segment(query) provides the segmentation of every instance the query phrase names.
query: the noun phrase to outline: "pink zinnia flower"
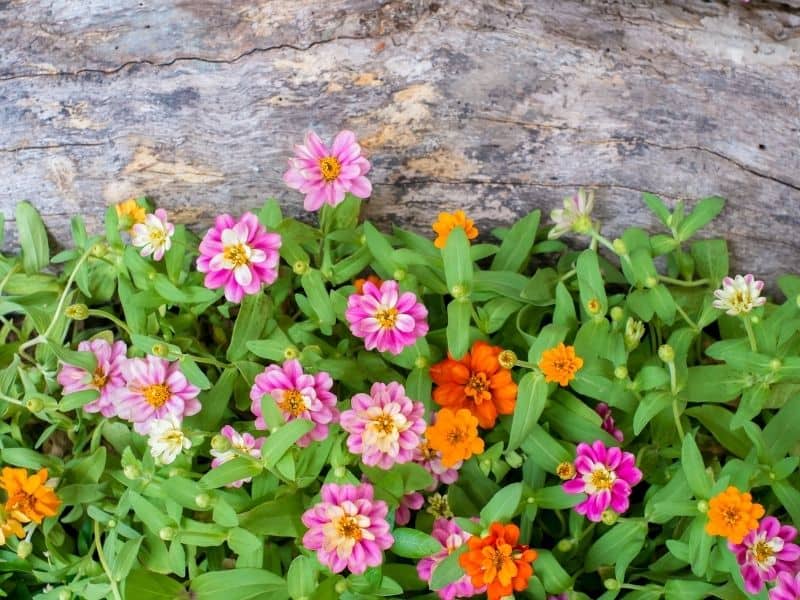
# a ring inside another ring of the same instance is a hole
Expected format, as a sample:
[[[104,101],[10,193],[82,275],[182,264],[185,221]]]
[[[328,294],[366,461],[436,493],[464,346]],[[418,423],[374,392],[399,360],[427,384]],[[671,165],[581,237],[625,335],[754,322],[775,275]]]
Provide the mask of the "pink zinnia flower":
[[[455,521],[442,518],[438,518],[434,523],[431,535],[442,545],[442,549],[432,556],[421,559],[417,565],[417,571],[420,578],[430,584],[434,570],[440,563],[462,545],[466,544],[471,535],[460,528]],[[453,600],[457,598],[467,598],[484,592],[486,587],[475,588],[471,582],[470,576],[465,574],[460,579],[448,584],[437,592],[440,598],[444,600]]]
[[[340,419],[341,427],[350,434],[347,440],[348,450],[355,454],[361,454],[364,464],[389,469],[392,465],[409,462],[413,459],[414,449],[419,446],[421,437],[427,427],[424,418],[424,405],[420,402],[414,402],[405,395],[404,387],[395,381],[388,384],[374,383],[369,394],[356,394],[351,401],[352,409],[343,412]]]
[[[336,137],[331,148],[327,147],[315,133],[310,131],[306,136],[304,145],[295,145],[295,158],[289,159],[289,168],[282,177],[288,186],[305,194],[304,209],[315,212],[324,204],[335,206],[342,202],[348,192],[359,198],[366,198],[370,196],[372,189],[371,183],[365,176],[370,169],[370,163],[362,155],[354,133],[349,131],[341,131]]]
[[[441,454],[438,450],[432,449],[424,437],[419,446],[415,448],[413,460],[428,471],[433,478],[432,484],[425,489],[428,491],[435,491],[440,484],[450,485],[456,482],[459,476],[458,471],[463,464],[463,461],[459,461],[452,467],[445,467],[441,461]]]
[[[424,497],[418,492],[412,492],[403,496],[400,500],[399,506],[396,511],[395,516],[395,524],[402,526],[408,524],[411,519],[411,510],[418,510],[424,505]]]
[[[714,291],[715,300],[711,303],[714,307],[726,311],[727,315],[735,316],[748,313],[755,308],[764,305],[768,299],[759,296],[764,286],[764,282],[756,279],[751,273],[744,275],[737,275],[733,278],[729,277],[723,278],[721,288]]]
[[[591,445],[580,443],[577,448],[577,457],[574,464],[578,475],[574,479],[564,482],[563,488],[566,493],[573,494],[586,493],[589,497],[575,507],[576,512],[585,516],[592,521],[599,522],[603,513],[609,506],[618,514],[624,513],[629,508],[629,498],[632,486],[642,480],[642,473],[635,465],[635,456],[616,447],[606,448],[603,442],[598,440]]]
[[[144,223],[135,223],[131,230],[131,239],[133,246],[141,248],[140,252],[141,256],[146,257],[152,255],[154,260],[160,261],[164,255],[171,247],[171,239],[175,230],[174,225],[167,220],[166,210],[158,208],[154,213],[146,215]]]
[[[249,433],[241,434],[228,424],[220,430],[221,435],[230,440],[230,449],[223,451],[212,449],[210,454],[214,457],[211,464],[213,469],[238,456],[249,456],[257,459],[261,459],[261,448],[266,441],[265,437],[255,438]],[[253,477],[249,477],[228,484],[227,487],[241,487],[243,484],[251,481]]]
[[[209,290],[224,287],[225,299],[236,303],[240,302],[245,294],[256,294],[261,290],[262,284],[272,284],[278,276],[279,249],[281,245],[281,236],[277,233],[267,231],[254,214],[246,211],[237,222],[228,214],[221,215],[216,218],[214,227],[208,230],[199,246],[200,255],[197,260],[197,267],[200,272],[206,273],[204,284]]]
[[[601,402],[596,405],[595,410],[601,417],[603,419],[601,427],[621,444],[624,440],[624,435],[622,431],[616,427],[611,408],[605,403]]]
[[[178,362],[170,362],[162,358],[149,355],[145,358],[128,359],[122,366],[122,373],[127,386],[119,391],[118,415],[122,418],[133,422],[135,431],[143,435],[148,433],[151,422],[168,414],[174,415],[181,421],[183,417],[196,414],[200,411],[201,405],[197,398],[200,389],[189,383],[180,370]]]
[[[387,519],[388,508],[385,502],[375,499],[372,485],[363,483],[359,485],[324,484],[321,490],[321,501],[303,514],[302,521],[309,529],[303,537],[303,545],[308,549],[317,551],[318,560],[336,574],[347,568],[354,574],[361,574],[369,567],[379,566],[382,562],[382,551],[391,547],[394,542]]]
[[[427,316],[428,312],[424,305],[417,300],[417,296],[411,292],[400,293],[398,283],[393,280],[387,280],[378,287],[370,282],[364,283],[363,293],[350,295],[345,315],[350,325],[351,332],[356,336],[365,340],[365,348],[369,350],[376,349],[381,352],[387,351],[395,355],[400,353],[404,347],[414,344],[418,338],[424,336],[428,331]]]
[[[775,587],[769,591],[769,600],[800,600],[800,570],[796,573],[792,574],[788,572],[782,572],[778,574],[777,583]]]
[[[759,524],[758,528],[749,532],[740,544],[728,543],[728,547],[736,556],[745,585],[745,590],[751,594],[758,594],[764,586],[765,582],[775,580],[780,572],[792,572],[800,556],[800,547],[793,542],[797,535],[797,529],[791,526],[781,524],[776,518],[770,516],[763,519]]]
[[[333,385],[333,380],[327,372],[320,372],[313,375],[304,373],[300,361],[292,359],[284,362],[283,366],[270,365],[261,374],[257,375],[250,393],[251,402],[251,411],[257,418],[255,424],[258,429],[266,429],[268,425],[265,421],[261,409],[261,400],[266,393],[271,395],[287,421],[300,418],[312,421],[315,428],[298,440],[297,445],[304,448],[314,441],[321,441],[327,437],[330,424],[338,420],[339,413],[336,407],[337,397],[330,391]]]
[[[100,394],[96,400],[86,404],[83,408],[86,412],[93,413],[99,412],[106,417],[111,417],[117,414],[116,402],[119,391],[126,385],[120,368],[126,360],[127,345],[123,342],[117,341],[112,344],[101,338],[97,338],[92,340],[79,342],[78,351],[90,351],[95,355],[97,363],[94,373],[90,373],[79,367],[64,363],[57,376],[57,380],[63,388],[63,395],[88,390],[98,390]]]

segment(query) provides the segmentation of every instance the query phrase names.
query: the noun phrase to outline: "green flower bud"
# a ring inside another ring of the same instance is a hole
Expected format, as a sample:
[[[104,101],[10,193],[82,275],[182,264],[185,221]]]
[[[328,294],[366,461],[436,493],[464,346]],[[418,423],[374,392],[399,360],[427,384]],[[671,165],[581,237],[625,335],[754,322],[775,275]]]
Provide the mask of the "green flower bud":
[[[510,369],[514,367],[517,361],[517,355],[513,351],[509,350],[503,350],[498,356],[498,361],[501,367],[505,369]]]
[[[644,324],[642,322],[630,317],[628,317],[625,328],[624,337],[625,346],[630,351],[634,350],[639,344],[645,332]]]
[[[211,444],[211,448],[219,452],[225,452],[230,449],[231,445],[230,440],[226,437],[220,434],[217,434],[212,437]]]
[[[92,256],[97,257],[101,257],[105,256],[108,252],[109,248],[107,244],[99,242],[92,246],[90,252]]]
[[[334,476],[338,478],[344,478],[347,472],[345,468],[346,467],[341,466],[334,468]]]
[[[393,274],[393,278],[397,281],[401,281],[406,278],[407,272],[403,269],[396,269]]]
[[[298,358],[299,354],[298,349],[294,346],[288,346],[284,351],[284,360],[290,360]]]
[[[761,322],[759,321],[761,320],[759,316],[757,315],[752,315],[749,317],[752,324],[756,325]]]
[[[591,315],[595,315],[599,314],[602,308],[600,301],[596,298],[592,298],[587,302],[586,307],[587,312]]]
[[[141,470],[138,466],[134,465],[126,465],[123,470],[125,477],[131,480],[136,480],[140,478],[142,474]]]
[[[645,287],[649,288],[653,288],[658,284],[658,280],[656,277],[650,276],[646,278],[644,283]]]
[[[563,553],[569,552],[573,549],[575,544],[573,540],[568,538],[564,538],[558,542],[556,546],[557,550]]]
[[[608,579],[604,580],[604,587],[608,590],[613,591],[619,589],[620,585],[619,581],[613,578]]]
[[[70,319],[79,321],[84,320],[89,317],[88,308],[85,304],[79,303],[77,304],[73,304],[69,306],[65,309],[65,316]]]
[[[30,541],[25,540],[21,540],[18,545],[17,551],[17,555],[20,559],[25,560],[32,553],[33,547]]]
[[[171,541],[174,537],[176,532],[175,532],[174,528],[170,527],[164,527],[159,530],[159,536],[162,540],[167,541]]]
[[[621,321],[624,315],[624,310],[620,307],[615,305],[610,311],[610,316],[613,322],[617,322]]]
[[[195,502],[201,509],[205,509],[210,507],[212,503],[212,499],[209,494],[205,493],[200,493],[195,498]]]
[[[782,362],[779,359],[775,358],[770,361],[769,366],[770,370],[774,372],[780,370],[782,366]]]
[[[622,365],[615,368],[614,373],[615,378],[622,380],[626,379],[628,376],[628,371],[626,366]]]
[[[117,526],[117,522],[115,519],[111,519],[107,522],[106,526],[108,529],[112,529],[116,527]]]
[[[624,241],[619,238],[613,239],[612,245],[614,250],[619,256],[623,256],[628,254],[628,250],[626,245]]]
[[[39,412],[44,409],[44,402],[41,397],[37,396],[33,396],[26,400],[25,406],[29,411],[34,413]]]
[[[348,587],[347,581],[345,580],[340,580],[335,584],[335,588],[334,588],[337,594],[343,594],[347,591]]]
[[[698,512],[705,514],[709,509],[709,505],[707,501],[705,500],[701,500],[697,502],[697,508]]]
[[[610,526],[616,523],[619,517],[619,515],[614,511],[610,509],[607,509],[601,513],[601,519],[603,523]]]
[[[72,598],[72,594],[69,590],[65,589],[63,589],[59,592],[58,599],[61,600],[69,600]]]
[[[666,363],[670,363],[674,362],[675,358],[675,353],[673,348],[668,344],[664,344],[659,347],[658,351],[658,355],[661,360]]]
[[[419,369],[424,369],[428,367],[429,365],[429,361],[427,357],[423,356],[418,356],[415,360],[414,362],[414,366]]]
[[[452,287],[451,294],[455,299],[461,299],[465,298],[469,296],[469,291],[466,286],[461,284],[457,284]]]
[[[306,261],[297,260],[299,261],[294,262],[293,267],[293,272],[298,275],[302,275],[309,271],[309,263]]]
[[[169,354],[169,349],[167,345],[162,343],[157,343],[152,346],[151,350],[151,354],[157,357],[166,358]]]

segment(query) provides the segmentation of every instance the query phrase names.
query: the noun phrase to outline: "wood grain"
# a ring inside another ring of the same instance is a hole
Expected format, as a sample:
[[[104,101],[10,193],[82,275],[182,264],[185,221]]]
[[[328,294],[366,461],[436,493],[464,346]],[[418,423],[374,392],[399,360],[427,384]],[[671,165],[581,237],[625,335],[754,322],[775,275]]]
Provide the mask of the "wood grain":
[[[598,213],[609,236],[628,225],[657,226],[638,198],[646,190],[672,201],[716,194],[728,198],[728,207],[707,233],[729,238],[737,269],[769,279],[796,268],[800,215],[800,2],[704,2],[536,0],[396,0],[328,0],[105,2],[0,0],[0,174],[0,204],[13,245],[13,205],[26,198],[40,208],[56,240],[67,240],[69,217],[80,212],[96,228],[105,205],[136,195],[149,195],[181,221],[201,230],[220,211],[241,212],[274,195],[294,214],[302,213],[301,196],[282,185],[281,176],[292,147],[309,127],[326,137],[345,127],[356,131],[374,166],[371,176],[375,190],[366,212],[383,225],[402,224],[424,232],[440,209],[466,208],[485,231],[539,206],[547,212],[579,185],[597,188]]]

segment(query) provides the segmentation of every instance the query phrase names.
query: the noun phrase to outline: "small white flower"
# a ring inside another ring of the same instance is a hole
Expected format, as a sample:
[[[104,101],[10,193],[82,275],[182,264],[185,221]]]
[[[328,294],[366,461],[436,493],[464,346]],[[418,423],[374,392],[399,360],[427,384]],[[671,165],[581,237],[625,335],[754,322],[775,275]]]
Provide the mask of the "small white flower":
[[[594,191],[585,192],[581,187],[577,193],[563,199],[563,209],[555,209],[549,214],[555,225],[548,234],[548,239],[555,239],[571,231],[578,233],[587,233],[592,227],[591,214],[594,204]]]
[[[152,255],[154,260],[158,261],[162,259],[165,252],[171,248],[171,239],[174,232],[174,224],[167,222],[167,213],[162,209],[158,209],[153,213],[146,216],[144,223],[135,224],[131,231],[131,239],[134,246],[141,249],[140,254],[145,257]]]
[[[714,307],[725,311],[730,315],[735,316],[749,312],[754,308],[766,304],[766,298],[759,296],[764,285],[764,281],[756,280],[751,273],[744,276],[738,275],[733,278],[725,277],[722,282],[722,288],[714,291],[715,299],[712,303]]]
[[[624,336],[624,340],[626,347],[629,351],[635,349],[639,344],[645,332],[644,324],[642,322],[630,317],[628,317],[625,328]]]
[[[151,454],[159,463],[164,465],[171,464],[183,450],[188,450],[192,446],[191,442],[184,434],[181,428],[181,421],[173,414],[167,414],[164,418],[156,420],[151,423],[149,434],[148,444]]]

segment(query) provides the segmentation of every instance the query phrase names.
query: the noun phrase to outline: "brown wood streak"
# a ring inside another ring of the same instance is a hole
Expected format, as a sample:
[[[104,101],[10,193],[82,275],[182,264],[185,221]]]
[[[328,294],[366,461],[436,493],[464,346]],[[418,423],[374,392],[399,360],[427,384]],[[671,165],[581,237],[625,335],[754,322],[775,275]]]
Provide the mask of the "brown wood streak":
[[[366,213],[382,225],[401,224],[426,232],[439,209],[466,208],[485,232],[537,207],[549,211],[577,186],[595,186],[605,232],[615,236],[628,224],[658,229],[638,197],[649,190],[671,202],[717,194],[728,198],[728,208],[706,233],[729,238],[737,268],[769,279],[794,268],[800,220],[800,106],[795,86],[800,76],[800,2],[738,2],[525,0],[463,1],[369,0],[178,1],[171,3],[116,3],[102,10],[86,11],[83,3],[0,0],[0,169],[7,182],[0,190],[0,202],[13,245],[13,205],[24,197],[40,208],[56,240],[68,241],[69,217],[82,212],[97,230],[104,205],[145,193],[174,214],[176,220],[202,230],[219,211],[242,212],[275,195],[293,216],[302,214],[301,198],[280,180],[292,146],[310,126],[326,137],[345,127],[355,130],[374,165],[371,175],[375,190]]]

